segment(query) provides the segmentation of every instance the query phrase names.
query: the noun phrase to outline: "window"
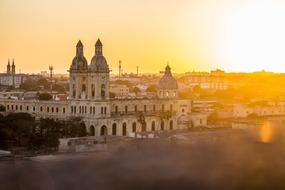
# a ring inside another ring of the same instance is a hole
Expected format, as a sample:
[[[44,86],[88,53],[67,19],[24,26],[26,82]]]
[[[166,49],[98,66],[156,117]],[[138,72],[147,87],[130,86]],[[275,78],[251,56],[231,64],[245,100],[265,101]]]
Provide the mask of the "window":
[[[65,108],[63,108],[63,113],[65,113]]]
[[[148,111],[147,110],[147,106],[145,104],[144,106],[144,112]]]
[[[91,95],[93,99],[95,96],[95,85],[93,83],[91,86]]]
[[[124,121],[122,128],[122,135],[125,136],[127,135],[127,125]]]
[[[173,105],[171,103],[170,108],[170,112],[174,111],[173,110]]]
[[[26,110],[29,111],[29,106],[28,107],[27,105]]]
[[[101,97],[104,98],[105,98],[105,85],[103,83],[101,86]]]
[[[104,114],[108,113],[107,112],[107,107],[104,107]]]
[[[170,130],[173,130],[173,121],[171,119],[170,124]]]
[[[49,107],[47,107],[47,112],[49,112]]]
[[[116,135],[117,133],[117,124],[115,122],[112,126],[112,135]]]
[[[93,105],[93,115],[95,115],[95,107]]]
[[[104,112],[104,108],[102,106],[101,108],[101,114],[105,113]]]
[[[22,105],[20,105],[20,110],[22,110]]]
[[[136,132],[136,123],[135,121],[132,125],[132,132]]]
[[[155,121],[152,121],[152,123],[151,130],[154,131],[155,131]]]
[[[164,130],[164,121],[161,121],[161,130]]]
[[[128,111],[128,106],[125,106],[125,113],[129,112]]]
[[[16,104],[15,109],[18,110],[18,105],[17,106]]]
[[[115,113],[118,113],[118,106],[115,106]]]
[[[33,111],[35,111],[36,110],[34,105],[33,107]]]
[[[137,112],[137,105],[134,106],[134,111]]]
[[[85,92],[86,90],[86,85],[84,83],[82,86],[82,92]]]
[[[57,106],[56,108],[56,112],[57,114],[59,110]]]

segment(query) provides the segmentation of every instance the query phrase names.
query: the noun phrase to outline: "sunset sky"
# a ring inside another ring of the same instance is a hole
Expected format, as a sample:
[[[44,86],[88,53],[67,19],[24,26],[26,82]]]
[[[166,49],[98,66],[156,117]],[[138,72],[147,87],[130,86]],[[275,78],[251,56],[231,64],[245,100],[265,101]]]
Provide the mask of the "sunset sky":
[[[75,54],[75,46],[78,40],[82,40],[85,47],[85,55],[89,63],[94,53],[94,44],[99,36],[104,46],[104,54],[113,72],[117,73],[118,60],[122,60],[122,67],[124,72],[135,72],[137,64],[142,72],[151,72],[156,73],[164,68],[168,61],[174,72],[180,73],[188,71],[206,71],[219,68],[229,71],[255,71],[263,69],[278,72],[285,72],[285,0],[279,0],[0,0],[0,72],[5,71],[8,58],[14,58],[18,71],[36,73],[48,69],[48,65],[53,65],[56,73],[66,73]]]

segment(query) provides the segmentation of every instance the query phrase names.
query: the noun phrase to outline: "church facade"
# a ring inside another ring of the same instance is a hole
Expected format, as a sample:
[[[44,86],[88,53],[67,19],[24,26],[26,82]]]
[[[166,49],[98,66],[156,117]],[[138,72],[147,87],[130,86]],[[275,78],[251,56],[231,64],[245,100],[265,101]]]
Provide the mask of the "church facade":
[[[132,133],[182,129],[195,125],[206,125],[206,120],[202,117],[195,117],[191,112],[191,107],[192,101],[189,99],[178,99],[178,87],[177,82],[172,75],[171,68],[167,65],[163,76],[160,80],[157,87],[157,96],[154,98],[149,98],[141,99],[137,98],[131,99],[111,99],[109,96],[110,71],[106,59],[103,54],[103,46],[99,38],[95,45],[95,50],[94,55],[89,65],[84,55],[84,46],[80,40],[76,46],[76,54],[72,61],[69,71],[70,75],[69,87],[69,99],[65,101],[12,100],[3,100],[2,104],[6,107],[6,112],[27,112],[33,115],[37,118],[45,118],[66,119],[70,117],[82,117],[86,126],[87,131],[90,136],[115,135],[120,136],[128,136]]]

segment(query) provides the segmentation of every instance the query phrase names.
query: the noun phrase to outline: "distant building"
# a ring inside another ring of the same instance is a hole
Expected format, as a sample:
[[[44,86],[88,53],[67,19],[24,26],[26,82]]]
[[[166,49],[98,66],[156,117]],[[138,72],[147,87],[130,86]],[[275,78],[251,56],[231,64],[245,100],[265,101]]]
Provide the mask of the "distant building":
[[[184,78],[184,82],[192,87],[197,86],[198,86],[203,89],[222,90],[226,90],[228,87],[228,82],[225,76],[225,75],[224,71],[218,70],[218,69],[214,71],[209,72],[211,73],[205,72],[196,72],[186,73],[186,77]]]
[[[253,103],[242,104],[238,104],[234,105],[233,110],[233,117],[238,118],[245,118],[251,116],[249,115],[264,116],[281,116],[285,115],[285,106],[284,102],[251,102]]]
[[[16,74],[16,67],[13,60],[11,65],[10,66],[10,62],[8,59],[7,69],[6,73],[0,73],[0,84],[6,86],[10,86],[16,88],[17,88],[27,79],[27,75],[23,74]]]
[[[111,84],[110,87],[110,92],[115,94],[115,97],[120,97],[118,98],[122,97],[120,98],[124,97],[128,97],[129,95],[129,89],[126,85],[118,84]]]

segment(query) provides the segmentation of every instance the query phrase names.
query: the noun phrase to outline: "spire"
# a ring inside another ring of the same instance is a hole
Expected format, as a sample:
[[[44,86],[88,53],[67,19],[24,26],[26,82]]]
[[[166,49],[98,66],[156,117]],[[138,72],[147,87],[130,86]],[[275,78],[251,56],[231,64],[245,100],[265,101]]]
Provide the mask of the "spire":
[[[101,40],[100,42],[100,38],[99,37],[95,45],[96,47],[99,46],[103,46]]]
[[[97,42],[95,44],[95,55],[103,55],[102,50],[102,46],[103,46],[99,38],[98,38]]]
[[[11,70],[10,61],[8,58],[7,70],[6,73],[9,74],[10,74]]]
[[[14,58],[12,61],[12,74],[15,74],[16,73],[15,69]]]
[[[165,74],[171,74],[171,69],[169,65],[167,64],[166,68],[165,69]]]
[[[83,47],[84,47],[81,41],[82,40],[79,40],[76,46],[76,56],[80,57],[83,56]]]
[[[77,47],[83,47],[83,45],[81,41],[82,40],[79,40],[76,46]]]

